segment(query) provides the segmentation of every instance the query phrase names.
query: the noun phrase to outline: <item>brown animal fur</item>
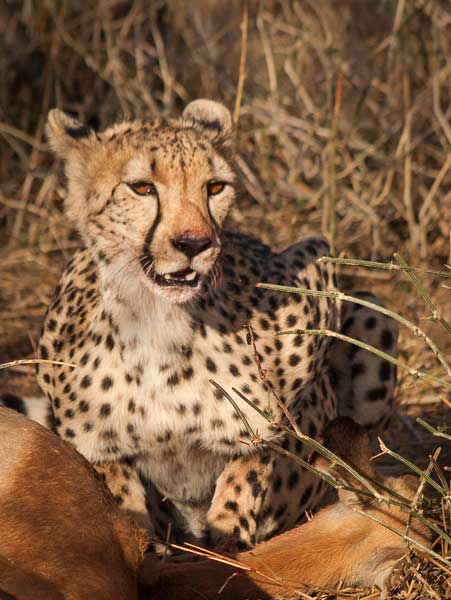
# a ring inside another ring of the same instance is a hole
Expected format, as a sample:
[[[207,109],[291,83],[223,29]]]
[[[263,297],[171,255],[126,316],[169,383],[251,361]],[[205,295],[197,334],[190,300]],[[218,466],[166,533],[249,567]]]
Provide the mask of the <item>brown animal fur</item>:
[[[0,540],[0,597],[24,600],[81,600],[87,598],[137,600],[136,575],[146,542],[145,535],[117,507],[102,480],[77,452],[55,435],[33,422],[7,409],[0,409]],[[241,553],[235,558],[259,572],[240,572],[232,567],[212,561],[183,564],[160,563],[153,555],[147,555],[140,575],[150,586],[139,593],[140,600],[216,598],[221,589],[221,600],[293,598],[303,586],[334,587],[340,583],[383,586],[394,565],[403,555],[405,550],[401,538],[354,511],[363,504],[355,493],[343,492],[336,504],[323,510],[310,522],[261,544],[251,551]],[[332,422],[325,430],[324,442],[363,474],[378,477],[369,462],[370,448],[365,432],[348,418],[341,418]],[[394,507],[367,501],[364,510],[402,532],[406,523],[406,514]],[[410,499],[415,489],[410,476],[384,479],[384,484]],[[425,544],[429,543],[427,530],[414,520],[409,534]],[[337,474],[356,488],[344,470]],[[324,469],[329,468],[323,459],[318,459],[318,465]]]
[[[132,600],[137,597],[135,574],[145,546],[143,534],[116,505],[106,487],[87,462],[72,448],[55,435],[34,422],[8,409],[0,409],[0,591],[21,599],[72,600],[84,598]]]

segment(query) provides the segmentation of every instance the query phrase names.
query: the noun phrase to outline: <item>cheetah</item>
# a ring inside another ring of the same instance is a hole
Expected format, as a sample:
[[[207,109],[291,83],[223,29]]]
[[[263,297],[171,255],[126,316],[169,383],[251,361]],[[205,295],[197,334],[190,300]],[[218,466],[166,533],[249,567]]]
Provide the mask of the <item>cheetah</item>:
[[[87,458],[104,477],[118,504],[158,539],[190,540],[218,547],[231,544],[242,550],[293,526],[319,505],[325,492],[322,481],[290,459],[252,441],[252,431],[263,440],[277,440],[283,448],[304,456],[303,444],[282,433],[278,423],[286,423],[286,408],[302,431],[315,438],[328,421],[340,414],[353,416],[367,428],[382,423],[390,412],[396,375],[392,365],[356,347],[300,333],[277,335],[283,331],[310,328],[340,330],[396,354],[397,326],[382,315],[356,305],[341,306],[335,299],[286,294],[256,287],[258,281],[317,290],[336,290],[334,267],[316,260],[329,252],[327,242],[310,236],[277,254],[264,244],[227,228],[226,217],[234,201],[242,194],[231,151],[232,119],[227,107],[207,99],[189,103],[180,118],[125,121],[98,133],[58,109],[49,112],[47,131],[52,150],[64,161],[67,180],[66,212],[80,233],[83,244],[65,270],[43,324],[38,357],[64,364],[39,363],[37,378],[51,408],[53,429]]]

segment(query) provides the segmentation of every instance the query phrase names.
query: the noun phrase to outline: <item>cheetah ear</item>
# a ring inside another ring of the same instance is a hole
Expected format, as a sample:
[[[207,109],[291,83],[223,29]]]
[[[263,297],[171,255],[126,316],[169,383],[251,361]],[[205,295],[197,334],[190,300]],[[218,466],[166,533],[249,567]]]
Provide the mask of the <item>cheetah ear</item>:
[[[226,145],[231,140],[232,128],[232,117],[230,111],[222,104],[211,100],[203,99],[198,99],[188,104],[183,113],[183,119],[188,122],[191,122],[193,126],[198,126],[213,141],[218,141]]]
[[[93,129],[64,112],[58,109],[51,109],[48,116],[46,131],[49,142],[52,149],[57,155],[65,159],[74,150],[86,148],[90,146],[99,139]]]

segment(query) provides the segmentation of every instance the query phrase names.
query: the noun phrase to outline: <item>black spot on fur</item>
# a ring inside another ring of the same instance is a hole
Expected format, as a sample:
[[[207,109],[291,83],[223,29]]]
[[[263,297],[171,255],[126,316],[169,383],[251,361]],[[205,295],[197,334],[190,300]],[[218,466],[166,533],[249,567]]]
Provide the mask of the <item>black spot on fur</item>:
[[[305,509],[311,498],[313,490],[313,486],[310,484],[305,490],[300,498],[299,507]]]
[[[213,373],[216,373],[217,369],[217,367],[213,360],[212,359],[208,357],[206,360],[206,366],[209,371]]]
[[[279,519],[286,511],[287,509],[287,504],[281,504],[277,509],[274,514],[275,519]]]
[[[15,395],[11,394],[4,394],[0,396],[0,405],[4,406],[11,409],[23,414],[27,414],[26,412],[25,405],[22,399]]]
[[[297,323],[298,319],[296,315],[292,314],[291,314],[287,317],[286,321],[287,327],[294,327]]]
[[[346,335],[350,332],[349,331],[353,325],[354,323],[354,317],[349,317],[351,318],[346,319],[341,329],[343,334]]]
[[[381,400],[385,398],[387,391],[387,390],[386,386],[381,386],[377,388],[371,389],[367,394],[367,396],[368,400],[372,402]]]
[[[366,370],[366,367],[364,363],[356,363],[351,366],[351,378],[353,379],[358,376],[364,374]]]
[[[376,325],[376,318],[374,317],[370,317],[365,320],[365,328],[369,330],[374,329],[374,328]]]
[[[297,471],[292,471],[289,476],[287,482],[287,486],[289,490],[291,490],[298,484],[299,480],[299,475]]]
[[[85,375],[82,379],[80,384],[80,388],[85,389],[91,386],[92,384],[92,379],[89,375]]]
[[[393,335],[391,331],[387,329],[386,329],[382,331],[380,343],[383,350],[388,350],[392,347],[394,342]]]
[[[99,416],[105,417],[109,416],[111,413],[111,405],[108,403],[104,403],[100,408],[99,414],[101,415]]]
[[[389,362],[385,361],[384,361],[380,363],[379,372],[379,376],[382,381],[388,381],[390,378],[391,370],[391,366]]]
[[[301,359],[299,355],[295,354],[291,354],[289,358],[289,362],[290,366],[294,366],[298,365]]]
[[[102,380],[101,385],[102,389],[106,391],[110,389],[113,385],[113,380],[111,377],[107,376],[105,376]]]
[[[236,502],[232,501],[227,501],[224,506],[225,506],[226,509],[231,511],[234,512],[238,512],[238,505]]]
[[[173,387],[179,384],[180,379],[178,373],[174,372],[168,377],[167,381],[167,385],[171,387]]]
[[[229,368],[231,374],[236,377],[240,376],[240,372],[236,365],[232,364],[231,364]]]

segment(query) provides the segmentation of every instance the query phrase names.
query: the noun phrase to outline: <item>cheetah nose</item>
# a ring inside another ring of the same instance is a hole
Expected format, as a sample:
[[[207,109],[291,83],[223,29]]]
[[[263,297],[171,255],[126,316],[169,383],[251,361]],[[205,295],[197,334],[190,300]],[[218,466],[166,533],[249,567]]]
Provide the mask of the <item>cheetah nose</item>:
[[[194,237],[179,237],[181,238],[172,239],[172,245],[178,250],[184,254],[190,259],[210,247],[212,243],[212,239],[209,237],[196,238]]]

